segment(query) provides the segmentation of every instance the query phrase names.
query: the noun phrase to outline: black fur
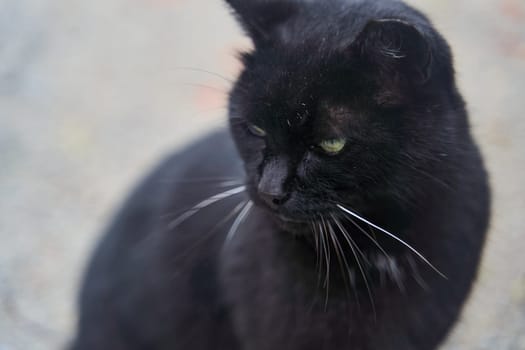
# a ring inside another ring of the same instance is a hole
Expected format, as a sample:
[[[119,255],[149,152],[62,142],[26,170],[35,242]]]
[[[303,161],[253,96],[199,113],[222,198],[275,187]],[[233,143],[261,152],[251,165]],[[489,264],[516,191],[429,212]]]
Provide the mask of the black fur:
[[[398,1],[325,1],[227,0],[256,47],[242,56],[245,67],[231,93],[229,118],[233,143],[226,132],[214,133],[164,162],[132,195],[96,251],[82,289],[80,322],[73,350],[102,349],[371,349],[417,350],[436,349],[456,321],[475,277],[489,219],[489,193],[486,174],[478,150],[471,137],[464,103],[456,88],[450,49],[424,15]],[[164,216],[169,213],[180,213],[221,190],[198,178],[244,178],[246,194],[237,194],[209,206],[178,225]],[[338,204],[350,209],[396,235],[423,254],[446,278],[439,274],[403,244],[353,218],[368,235],[346,218]],[[341,245],[341,256],[333,242],[320,263],[314,244],[320,234],[311,227],[324,221]],[[238,204],[249,199],[255,203],[231,240],[225,241],[235,218],[226,217]],[[344,138],[347,143],[338,155],[328,155],[318,147],[322,140]],[[339,220],[362,252],[360,265],[335,220]],[[253,124],[266,133],[254,136]],[[373,235],[391,259],[370,239]],[[329,273],[324,262],[329,252]]]

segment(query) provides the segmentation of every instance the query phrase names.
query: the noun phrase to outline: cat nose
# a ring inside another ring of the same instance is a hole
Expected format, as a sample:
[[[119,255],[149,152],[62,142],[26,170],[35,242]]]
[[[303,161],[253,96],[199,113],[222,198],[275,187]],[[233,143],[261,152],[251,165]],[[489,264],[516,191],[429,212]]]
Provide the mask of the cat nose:
[[[284,184],[288,175],[288,163],[286,158],[282,157],[275,157],[267,160],[262,172],[258,187],[258,193],[260,198],[272,209],[276,209],[284,203],[289,197],[287,192],[284,188]]]
[[[280,206],[286,201],[288,196],[284,193],[277,193],[259,192],[259,196],[270,208],[275,209],[276,209]]]

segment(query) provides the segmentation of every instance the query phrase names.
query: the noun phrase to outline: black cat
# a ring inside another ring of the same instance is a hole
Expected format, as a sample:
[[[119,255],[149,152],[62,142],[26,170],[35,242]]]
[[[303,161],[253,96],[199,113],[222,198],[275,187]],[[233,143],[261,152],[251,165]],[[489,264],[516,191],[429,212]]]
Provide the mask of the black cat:
[[[470,134],[464,103],[456,88],[450,49],[423,14],[398,1],[302,0],[231,0],[227,1],[254,43],[254,51],[241,56],[245,67],[231,92],[229,116],[232,141],[228,132],[216,132],[165,161],[130,198],[97,249],[82,289],[79,328],[72,350],[163,349],[340,349],[435,350],[457,319],[476,274],[489,217],[489,192],[483,162]]]

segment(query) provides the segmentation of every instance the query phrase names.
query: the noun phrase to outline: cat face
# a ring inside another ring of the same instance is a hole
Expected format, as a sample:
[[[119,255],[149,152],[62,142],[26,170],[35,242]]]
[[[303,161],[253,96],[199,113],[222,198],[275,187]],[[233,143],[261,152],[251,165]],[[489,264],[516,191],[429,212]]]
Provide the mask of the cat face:
[[[433,138],[446,124],[441,110],[449,102],[442,92],[451,79],[450,62],[446,45],[441,58],[435,59],[431,33],[425,34],[408,21],[383,14],[377,18],[355,18],[351,8],[347,12],[323,7],[323,13],[333,14],[333,18],[316,19],[319,4],[299,5],[287,2],[229,1],[256,45],[254,51],[243,55],[244,69],[231,93],[230,104],[230,121],[232,133],[245,165],[248,190],[254,202],[275,213],[282,221],[305,222],[316,216],[330,214],[338,203],[363,211],[377,199],[396,195],[403,200],[412,192],[414,174],[408,171],[414,158],[433,151]],[[332,23],[346,23],[338,28]],[[415,22],[425,20],[416,15]]]

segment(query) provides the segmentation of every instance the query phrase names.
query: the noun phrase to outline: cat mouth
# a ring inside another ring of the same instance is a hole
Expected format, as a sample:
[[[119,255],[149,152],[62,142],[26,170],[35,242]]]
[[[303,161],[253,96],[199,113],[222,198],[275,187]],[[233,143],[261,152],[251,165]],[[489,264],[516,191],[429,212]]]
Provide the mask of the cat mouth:
[[[311,223],[307,220],[292,218],[282,215],[275,215],[275,223],[281,230],[292,233],[297,234],[308,232],[312,232],[310,231]]]
[[[328,218],[334,212],[330,210],[323,210],[321,211],[314,211],[307,213],[303,213],[299,215],[294,215],[290,213],[278,212],[274,212],[273,215],[278,224],[291,230],[296,231],[300,229],[304,229],[308,227],[309,232],[313,224],[318,221],[322,218]]]
[[[279,205],[270,205],[265,201],[261,199],[258,192],[253,187],[248,187],[248,191],[255,204],[270,213],[275,222],[281,227],[295,231],[299,229],[303,229],[307,227],[311,227],[314,223],[322,218],[326,218],[333,214],[337,211],[336,207],[328,205],[316,205],[313,203],[308,203],[307,208],[297,208],[297,205],[292,204],[288,201]]]
[[[282,220],[283,222],[290,223],[302,224],[306,224],[308,221],[304,219],[292,217],[279,213],[281,214],[277,214],[278,219]]]

